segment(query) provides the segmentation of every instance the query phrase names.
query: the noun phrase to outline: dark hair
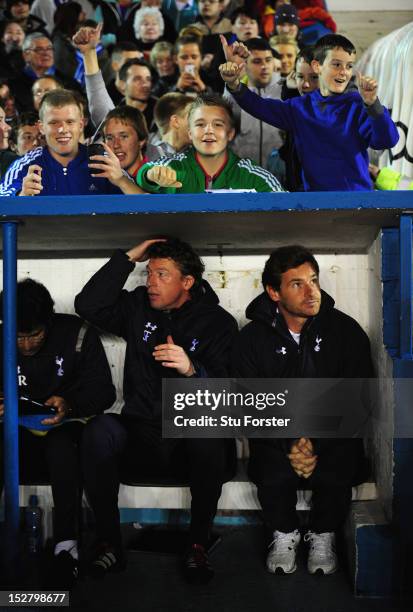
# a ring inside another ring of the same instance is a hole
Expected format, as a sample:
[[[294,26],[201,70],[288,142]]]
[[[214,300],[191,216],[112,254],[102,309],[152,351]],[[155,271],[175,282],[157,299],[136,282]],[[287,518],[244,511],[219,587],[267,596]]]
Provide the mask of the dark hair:
[[[148,259],[156,259],[163,258],[173,260],[179,269],[182,275],[192,275],[195,281],[190,291],[191,293],[195,293],[200,287],[202,283],[202,277],[205,267],[202,261],[191,245],[177,238],[169,238],[164,242],[157,242],[151,245],[147,250]]]
[[[314,46],[309,46],[302,48],[299,52],[296,58],[295,65],[296,66],[298,61],[301,60],[310,65],[312,61],[314,58]]]
[[[121,56],[123,52],[138,51],[138,49],[137,44],[131,41],[119,41],[113,48],[110,55],[112,62],[116,56]]]
[[[257,21],[259,28],[260,26],[259,17],[255,12],[250,10],[247,8],[243,7],[239,7],[239,8],[235,10],[231,13],[230,20],[232,24],[234,24],[237,18],[241,15],[245,16],[253,20]]]
[[[47,325],[53,315],[54,309],[54,302],[49,292],[44,285],[30,278],[27,278],[17,283],[17,332],[30,332],[42,325]],[[3,321],[3,291],[0,295],[0,316]]]
[[[236,122],[232,106],[228,101],[219,94],[215,93],[200,93],[194,100],[191,105],[189,112],[189,122],[192,115],[197,108],[204,106],[216,106],[224,109],[228,116],[230,121],[231,127],[235,129],[236,125]]]
[[[19,129],[25,126],[33,126],[37,124],[39,120],[38,114],[33,111],[27,111],[19,114],[16,121],[12,125],[12,131],[10,132],[9,141],[17,146],[18,135]]]
[[[316,60],[321,64],[323,64],[326,58],[328,51],[337,48],[341,48],[349,54],[355,54],[356,50],[354,46],[349,39],[341,35],[335,34],[330,34],[322,37],[318,40],[314,47],[314,60]]]
[[[267,39],[261,38],[255,37],[257,38],[251,38],[244,42],[249,51],[270,51],[274,55],[275,52],[270,45]]]
[[[281,281],[281,275],[290,269],[296,268],[305,263],[309,262],[318,276],[319,272],[319,266],[311,251],[300,245],[291,245],[280,247],[272,252],[269,258],[266,262],[262,275],[262,283],[265,290],[268,285],[277,291],[280,289]]]
[[[55,11],[53,19],[54,19],[54,23],[53,36],[56,32],[60,32],[71,38],[75,33],[78,25],[79,17],[82,11],[82,7],[79,3],[70,1],[71,2],[59,5]]]
[[[3,37],[8,26],[14,24],[18,25],[23,31],[25,33],[19,21],[13,18],[11,19],[7,19],[1,22],[0,23],[0,37]]]
[[[170,117],[183,112],[187,106],[193,102],[193,97],[176,92],[171,92],[163,95],[156,103],[154,109],[154,116],[155,122],[162,135],[168,131]]]
[[[40,120],[43,120],[44,109],[46,105],[55,108],[59,108],[68,105],[74,105],[78,107],[80,111],[82,118],[84,114],[84,110],[81,103],[76,95],[72,91],[64,89],[56,89],[46,93],[43,97],[40,104],[39,109],[39,114]]]
[[[122,66],[119,71],[119,79],[126,82],[128,69],[132,66],[141,66],[147,68],[153,77],[152,68],[144,59],[133,58],[126,61]]]
[[[201,43],[200,39],[195,36],[180,36],[176,41],[174,47],[174,54],[178,55],[179,51],[179,48],[184,45],[191,44],[195,44],[199,49],[200,53],[202,53],[202,46],[201,48],[202,43]]]
[[[131,126],[135,131],[140,141],[145,140],[148,136],[148,130],[145,118],[143,114],[140,110],[128,105],[123,105],[115,108],[108,112],[103,123],[103,132],[111,119],[117,119],[123,123]]]

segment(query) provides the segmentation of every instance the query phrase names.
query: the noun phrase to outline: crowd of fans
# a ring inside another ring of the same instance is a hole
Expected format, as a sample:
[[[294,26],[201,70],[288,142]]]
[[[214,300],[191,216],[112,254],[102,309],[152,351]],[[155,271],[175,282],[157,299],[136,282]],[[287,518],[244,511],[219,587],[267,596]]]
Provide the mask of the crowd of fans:
[[[378,171],[368,174],[368,148],[391,149],[398,137],[395,126],[375,95],[365,98],[363,88],[376,92],[377,84],[372,80],[354,79],[355,50],[350,41],[335,34],[336,25],[322,0],[261,0],[253,3],[249,0],[77,0],[0,0],[0,195],[140,193],[171,191],[199,192],[208,189],[252,189],[258,191],[278,191],[372,189]],[[336,70],[343,86],[336,90],[326,85],[325,66],[343,60]],[[244,97],[232,85],[249,90],[265,103],[245,106]],[[323,101],[334,112],[317,115],[319,106]],[[266,99],[282,103],[268,114]],[[101,142],[101,149],[94,157],[87,146]],[[240,67],[236,75],[222,69],[229,64]],[[330,164],[327,142],[334,147],[334,164]],[[328,180],[315,179],[313,174],[328,174]],[[336,111],[341,116],[334,126],[330,123]],[[347,56],[343,59],[333,53],[340,50]],[[352,135],[345,133],[350,122]],[[188,119],[198,117],[198,125]]]

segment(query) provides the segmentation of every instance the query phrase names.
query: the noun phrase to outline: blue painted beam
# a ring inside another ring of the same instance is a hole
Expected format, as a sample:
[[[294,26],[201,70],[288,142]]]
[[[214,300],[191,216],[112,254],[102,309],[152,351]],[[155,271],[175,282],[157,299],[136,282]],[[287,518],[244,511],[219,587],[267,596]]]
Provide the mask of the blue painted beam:
[[[2,222],[3,228],[3,250],[4,254],[3,265],[3,373],[5,404],[4,423],[4,468],[5,502],[5,567],[13,573],[19,550],[18,540],[19,526],[19,466],[18,443],[18,396],[17,373],[17,356],[16,301],[17,267],[17,231],[18,221]]]
[[[412,215],[403,215],[400,220],[400,357],[403,359],[413,360],[413,347],[412,343],[413,339],[413,241]]]
[[[379,210],[398,210],[413,209],[413,191],[393,191],[389,192],[373,191],[371,192],[340,192],[278,193],[196,194],[117,196],[44,196],[11,198],[7,197],[0,198],[0,215],[5,216],[72,215],[111,214],[139,214],[188,212],[211,213],[217,212],[296,211],[378,209]]]

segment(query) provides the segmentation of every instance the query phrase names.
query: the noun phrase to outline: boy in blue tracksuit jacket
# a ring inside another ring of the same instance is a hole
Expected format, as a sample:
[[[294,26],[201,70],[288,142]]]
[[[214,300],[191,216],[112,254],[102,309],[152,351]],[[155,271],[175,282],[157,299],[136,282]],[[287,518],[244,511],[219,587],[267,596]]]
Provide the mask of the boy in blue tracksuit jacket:
[[[78,101],[72,92],[61,88],[47,93],[42,100],[39,110],[40,130],[44,136],[47,145],[30,151],[20,159],[16,160],[9,168],[0,187],[0,196],[70,195],[133,194],[142,192],[121,168],[117,157],[108,146],[104,144],[104,155],[94,155],[88,160],[87,147],[79,143],[84,125],[83,111]]]
[[[39,147],[30,151],[11,165],[6,174],[0,189],[0,195],[7,196],[17,196],[22,190],[23,180],[33,165],[41,167],[41,195],[82,195],[121,194],[121,190],[112,184],[105,178],[92,177],[88,165],[87,147],[79,144],[77,156],[65,167],[53,157],[47,147]]]
[[[369,190],[373,188],[368,169],[368,148],[381,150],[394,147],[399,138],[397,129],[388,112],[380,103],[377,97],[377,81],[359,74],[357,83],[358,91],[345,91],[352,75],[355,58],[355,48],[349,40],[339,35],[326,35],[319,40],[314,51],[313,69],[319,76],[319,89],[303,96],[284,101],[262,98],[240,83],[240,75],[248,50],[241,42],[230,45],[221,37],[227,62],[220,66],[221,75],[238,104],[250,114],[279,128],[292,132],[295,144],[303,169],[303,182],[305,191]]]

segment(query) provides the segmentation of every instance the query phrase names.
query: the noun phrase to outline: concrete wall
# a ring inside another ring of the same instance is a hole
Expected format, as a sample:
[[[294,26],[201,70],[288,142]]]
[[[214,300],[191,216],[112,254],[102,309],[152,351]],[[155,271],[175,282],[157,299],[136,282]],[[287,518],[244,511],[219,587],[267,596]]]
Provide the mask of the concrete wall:
[[[381,234],[371,246],[368,255],[368,299],[369,319],[372,323],[369,334],[376,371],[379,381],[378,405],[376,407],[376,419],[372,439],[368,442],[370,456],[373,462],[373,467],[378,490],[378,495],[383,505],[387,518],[391,520],[392,512],[393,484],[393,418],[395,406],[394,402],[393,379],[393,362],[383,344],[383,303],[381,273]]]
[[[386,0],[366,0],[362,3],[357,0],[327,0],[326,2],[329,12],[339,11],[348,12],[352,11],[356,12],[361,11],[369,11],[373,12],[382,11],[389,11],[412,10],[412,5],[411,0],[394,0],[390,3]]]

